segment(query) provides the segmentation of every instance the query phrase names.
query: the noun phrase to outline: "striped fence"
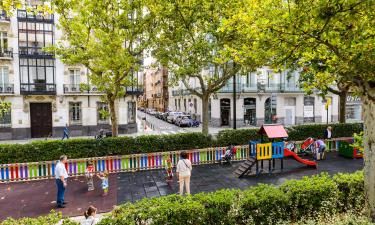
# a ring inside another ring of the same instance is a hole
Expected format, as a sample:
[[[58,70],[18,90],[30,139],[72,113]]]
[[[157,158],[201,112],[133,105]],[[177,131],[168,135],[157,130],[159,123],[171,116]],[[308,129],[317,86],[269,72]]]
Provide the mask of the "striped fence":
[[[173,166],[176,166],[181,151],[173,151],[171,152],[160,152],[140,154],[101,157],[77,159],[69,159],[65,166],[70,176],[77,176],[84,175],[88,161],[92,161],[95,167],[95,171],[100,172],[106,170],[111,173],[120,172],[131,172],[143,170],[161,169],[165,168],[166,160],[171,159]],[[8,164],[0,164],[0,183],[22,181],[45,179],[54,178],[56,161],[45,161],[43,162],[22,163]],[[214,147],[212,148],[190,150],[186,151],[193,165],[219,163],[226,150],[226,147]],[[248,159],[250,156],[249,145],[244,145],[240,146],[236,146],[237,150],[236,154],[233,159],[233,161],[239,161]],[[347,139],[330,140],[327,145],[329,150],[335,150],[338,145],[338,141]]]

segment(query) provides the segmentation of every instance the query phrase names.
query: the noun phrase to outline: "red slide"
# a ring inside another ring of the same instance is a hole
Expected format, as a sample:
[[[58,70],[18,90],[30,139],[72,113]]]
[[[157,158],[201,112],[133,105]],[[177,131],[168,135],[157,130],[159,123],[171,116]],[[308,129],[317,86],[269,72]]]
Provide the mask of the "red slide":
[[[287,157],[291,156],[292,157],[297,161],[303,164],[310,166],[316,167],[317,165],[318,164],[314,161],[312,161],[300,158],[297,154],[293,152],[286,148],[284,148],[284,156]]]

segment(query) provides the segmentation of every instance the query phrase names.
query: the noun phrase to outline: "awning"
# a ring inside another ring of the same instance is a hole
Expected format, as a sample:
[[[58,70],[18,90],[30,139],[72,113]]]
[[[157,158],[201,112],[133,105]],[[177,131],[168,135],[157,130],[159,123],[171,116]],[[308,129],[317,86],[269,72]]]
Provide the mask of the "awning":
[[[265,135],[269,138],[283,138],[288,137],[288,135],[286,131],[283,126],[284,125],[273,124],[269,124],[271,125],[262,125],[262,126],[258,132],[258,134]]]

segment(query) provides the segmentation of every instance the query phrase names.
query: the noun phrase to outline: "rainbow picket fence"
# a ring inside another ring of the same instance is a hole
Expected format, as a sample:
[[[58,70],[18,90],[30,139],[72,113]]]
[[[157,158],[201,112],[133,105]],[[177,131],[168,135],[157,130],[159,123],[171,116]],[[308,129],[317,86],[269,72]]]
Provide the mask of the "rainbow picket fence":
[[[112,156],[92,158],[74,159],[69,159],[65,166],[70,176],[79,176],[84,175],[88,161],[92,161],[95,167],[95,171],[99,172],[106,170],[111,173],[122,172],[133,172],[143,170],[164,169],[166,164],[166,159],[171,159],[173,166],[177,164],[181,151],[173,151],[171,152],[158,152],[152,153],[117,156]],[[20,163],[8,164],[0,164],[0,183],[45,179],[54,178],[56,161],[45,161],[43,162]],[[217,147],[213,148],[210,148],[191,150],[186,151],[193,165],[219,163],[226,150],[226,147]],[[251,157],[249,147],[249,145],[244,145],[240,146],[236,146],[237,150],[235,155],[232,161],[240,161],[248,159]],[[336,150],[336,146],[339,146],[336,140],[330,140],[327,145],[328,149],[332,150]]]

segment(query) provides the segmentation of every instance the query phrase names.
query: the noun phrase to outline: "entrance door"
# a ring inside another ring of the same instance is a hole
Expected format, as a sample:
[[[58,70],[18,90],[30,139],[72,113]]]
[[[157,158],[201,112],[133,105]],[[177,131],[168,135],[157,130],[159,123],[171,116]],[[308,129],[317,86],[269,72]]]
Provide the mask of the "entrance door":
[[[221,126],[229,126],[230,112],[230,99],[221,99],[220,102],[221,118]]]
[[[30,109],[31,131],[31,137],[33,138],[46,137],[51,135],[52,133],[52,114],[51,103],[30,103]]]
[[[295,108],[290,106],[285,106],[285,125],[294,125],[295,123]]]
[[[254,98],[245,98],[244,101],[244,107],[245,111],[244,116],[244,121],[246,125],[256,125],[256,99]]]

